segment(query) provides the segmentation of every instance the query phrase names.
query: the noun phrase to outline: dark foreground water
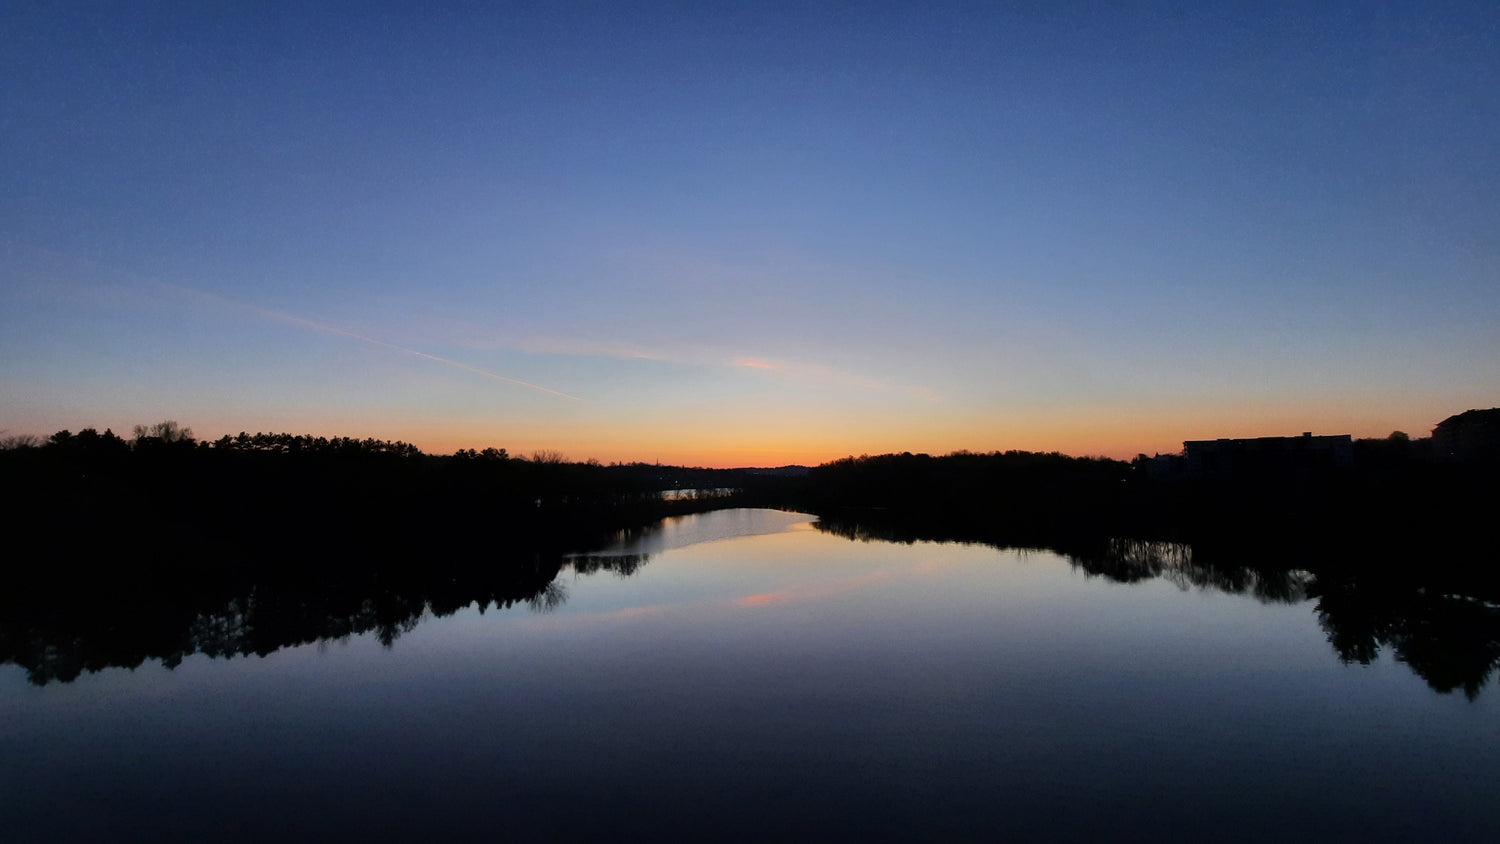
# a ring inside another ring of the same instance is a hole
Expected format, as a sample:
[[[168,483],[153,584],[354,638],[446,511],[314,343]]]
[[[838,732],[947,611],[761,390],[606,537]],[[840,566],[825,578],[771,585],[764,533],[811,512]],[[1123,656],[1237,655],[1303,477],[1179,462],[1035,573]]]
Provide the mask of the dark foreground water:
[[[1181,574],[1126,584],[1091,574],[1057,555],[948,544],[857,542],[814,529],[809,516],[743,509],[683,518],[573,565],[532,603],[425,618],[385,646],[374,633],[227,660],[193,654],[169,671],[158,661],[37,685],[15,664],[0,667],[0,838],[6,840],[443,839],[830,839],[1495,840],[1500,837],[1500,716],[1494,688],[1441,694],[1388,652],[1365,664],[1343,661],[1294,574],[1268,598],[1198,587]]]

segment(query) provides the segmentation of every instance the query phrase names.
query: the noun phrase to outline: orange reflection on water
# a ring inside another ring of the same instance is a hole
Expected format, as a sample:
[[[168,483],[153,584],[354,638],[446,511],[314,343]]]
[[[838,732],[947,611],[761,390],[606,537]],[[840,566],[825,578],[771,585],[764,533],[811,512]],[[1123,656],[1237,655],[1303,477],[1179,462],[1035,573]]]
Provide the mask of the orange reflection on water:
[[[784,593],[770,592],[749,596],[735,600],[733,603],[738,606],[755,606],[773,603],[786,600],[788,596]]]
[[[807,600],[818,600],[861,589],[889,579],[890,572],[879,571],[866,574],[811,585],[798,589],[760,593],[732,600],[734,606],[753,607]]]

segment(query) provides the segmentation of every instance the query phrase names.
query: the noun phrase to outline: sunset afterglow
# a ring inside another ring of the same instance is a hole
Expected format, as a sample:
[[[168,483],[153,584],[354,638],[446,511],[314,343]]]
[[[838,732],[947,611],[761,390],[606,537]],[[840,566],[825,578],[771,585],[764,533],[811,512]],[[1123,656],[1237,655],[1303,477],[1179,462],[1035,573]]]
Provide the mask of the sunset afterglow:
[[[1243,4],[1173,7],[757,4],[733,10],[656,3],[414,8],[405,4],[147,7],[22,4],[5,11],[0,250],[0,429],[7,436],[178,420],[204,439],[245,430],[404,439],[433,454],[495,445],[520,456],[545,448],[572,458],[717,466],[814,464],[857,453],[1031,450],[1120,457],[1178,450],[1187,439],[1325,433],[1423,435],[1451,413],[1500,404],[1500,240],[1497,235],[1500,18],[1492,4]]]

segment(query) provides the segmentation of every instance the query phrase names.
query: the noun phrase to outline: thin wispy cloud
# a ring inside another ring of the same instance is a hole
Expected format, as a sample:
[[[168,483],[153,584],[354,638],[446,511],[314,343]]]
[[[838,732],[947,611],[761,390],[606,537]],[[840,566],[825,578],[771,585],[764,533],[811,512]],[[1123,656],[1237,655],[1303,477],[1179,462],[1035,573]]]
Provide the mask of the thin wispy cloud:
[[[514,350],[529,353],[630,360],[669,361],[673,357],[665,351],[616,340],[518,332],[494,328],[466,320],[434,316],[417,316],[410,323],[410,336],[426,339],[440,339],[444,343],[475,350]]]
[[[891,387],[878,379],[820,364],[750,356],[740,356],[732,359],[728,365],[735,367],[782,374],[819,382],[841,384],[847,386],[872,390],[887,390]]]
[[[529,334],[448,317],[418,316],[410,324],[409,337],[440,340],[445,343],[478,350],[508,349],[529,353],[601,358],[615,360],[674,364],[696,367],[753,370],[786,380],[880,392],[898,392],[919,400],[932,401],[942,398],[935,390],[924,386],[889,383],[880,379],[818,363],[738,353],[721,348],[684,344],[645,346],[621,338],[595,338]]]
[[[924,400],[937,400],[941,395],[927,386],[895,385],[861,374],[819,364],[751,356],[737,356],[726,363],[731,367],[781,375],[815,383],[837,385],[873,391],[896,391]]]
[[[407,346],[363,334],[340,326],[245,302],[221,295],[106,266],[74,255],[43,249],[20,250],[13,247],[0,252],[0,266],[21,265],[23,274],[35,278],[37,287],[45,287],[51,294],[77,297],[81,301],[129,306],[141,302],[137,292],[143,288],[168,291],[175,296],[209,302],[254,314],[267,320],[349,339],[439,363],[493,380],[539,391],[574,401],[585,401],[578,396]],[[113,282],[96,280],[100,277],[115,277]]]
[[[497,381],[524,387],[574,401],[583,401],[578,397],[564,392],[458,361],[373,337],[332,324],[236,300],[216,294],[164,282],[154,282],[159,286],[183,294],[224,304],[278,323],[297,326],[321,333],[349,338],[363,343],[436,362]]]
[[[739,357],[730,362],[732,366],[770,371],[781,371],[784,367],[775,362],[760,358],[748,357]]]
[[[624,344],[594,341],[584,339],[553,337],[527,337],[516,344],[521,351],[534,353],[599,357],[625,360],[670,361],[672,356],[662,351]]]

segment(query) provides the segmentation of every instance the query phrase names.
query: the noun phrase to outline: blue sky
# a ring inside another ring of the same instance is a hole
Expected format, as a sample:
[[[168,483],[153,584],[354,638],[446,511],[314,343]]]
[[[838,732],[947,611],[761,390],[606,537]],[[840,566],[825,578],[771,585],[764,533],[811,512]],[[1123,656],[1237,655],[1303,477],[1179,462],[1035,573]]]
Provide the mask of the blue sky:
[[[1420,434],[1451,413],[1500,403],[1500,7],[1492,3],[1208,4],[444,4],[66,5],[17,3],[0,12],[0,351],[0,427],[14,433],[178,419],[202,435],[263,429],[402,438],[439,452],[463,446],[560,449],[570,456],[718,464],[813,462],[864,451],[1027,448],[1116,455],[1175,450],[1185,438],[1295,433]]]

